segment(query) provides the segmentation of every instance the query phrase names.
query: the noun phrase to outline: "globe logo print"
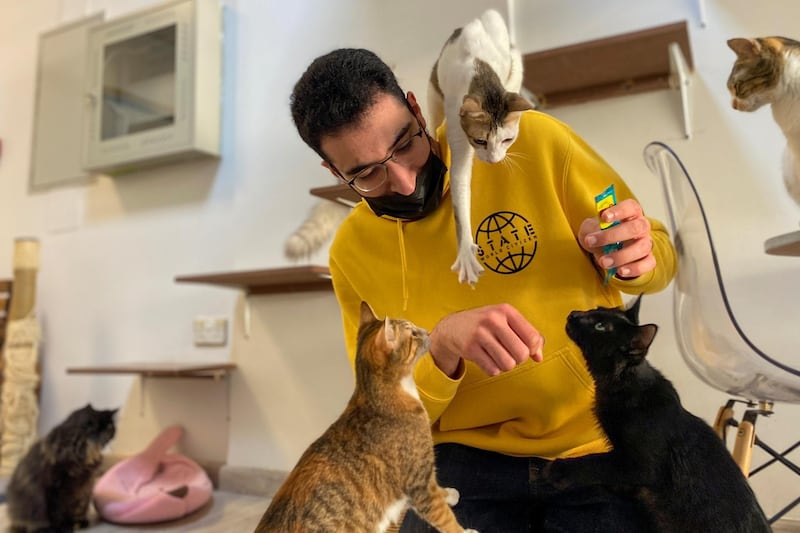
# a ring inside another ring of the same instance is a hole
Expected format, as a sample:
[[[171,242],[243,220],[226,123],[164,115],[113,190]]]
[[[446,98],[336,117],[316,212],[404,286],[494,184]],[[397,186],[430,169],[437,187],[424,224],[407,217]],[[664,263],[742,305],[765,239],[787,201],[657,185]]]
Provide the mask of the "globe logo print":
[[[475,237],[475,241],[479,248],[478,257],[486,268],[500,274],[513,274],[520,271],[529,265],[535,256],[538,244],[538,240],[534,228],[527,219],[516,213],[508,211],[500,211],[486,217],[478,226]]]

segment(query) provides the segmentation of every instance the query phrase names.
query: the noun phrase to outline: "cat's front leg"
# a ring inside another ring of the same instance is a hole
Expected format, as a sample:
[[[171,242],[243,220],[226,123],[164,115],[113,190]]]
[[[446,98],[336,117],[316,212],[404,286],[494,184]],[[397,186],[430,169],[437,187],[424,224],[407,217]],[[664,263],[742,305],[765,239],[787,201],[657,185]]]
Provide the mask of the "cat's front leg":
[[[460,495],[457,489],[448,487],[442,488],[446,493],[445,501],[450,507],[456,506],[460,498]]]
[[[431,479],[424,487],[419,487],[409,493],[410,504],[421,518],[437,530],[443,533],[479,533],[470,529],[463,529],[456,518],[451,508],[458,503],[460,496],[458,491],[453,488],[443,488],[439,486],[435,479]]]
[[[473,241],[471,223],[471,167],[474,151],[468,144],[461,131],[457,129],[451,144],[452,153],[451,160],[451,193],[452,197],[458,250],[456,260],[451,267],[451,271],[457,272],[460,284],[466,282],[473,286],[477,282],[480,275],[484,270],[476,258],[478,247]]]
[[[800,157],[800,153],[794,155],[788,145],[784,150],[783,159],[783,174],[785,187],[790,196],[796,203],[800,205]]]
[[[447,494],[446,499],[447,504],[452,507],[456,505],[460,499],[460,495],[457,489],[448,487],[444,488]],[[463,529],[464,533],[478,533],[478,531],[473,529]]]
[[[480,275],[484,270],[478,261],[476,257],[478,250],[478,246],[472,242],[467,240],[462,242],[459,246],[457,258],[453,265],[451,266],[451,270],[458,273],[459,282],[462,283],[466,282],[473,286],[477,282]]]

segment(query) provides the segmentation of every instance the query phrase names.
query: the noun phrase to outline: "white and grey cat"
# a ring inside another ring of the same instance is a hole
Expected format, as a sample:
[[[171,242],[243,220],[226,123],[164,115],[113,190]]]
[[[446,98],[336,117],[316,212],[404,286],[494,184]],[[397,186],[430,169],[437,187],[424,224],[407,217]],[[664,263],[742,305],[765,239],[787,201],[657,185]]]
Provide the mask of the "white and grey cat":
[[[326,199],[322,199],[313,205],[303,222],[289,235],[284,243],[284,253],[287,258],[294,261],[308,260],[316,252],[330,239],[346,216],[350,213],[351,207]]]
[[[475,255],[478,249],[473,240],[470,216],[471,209],[471,170],[474,155],[484,162],[495,163],[503,160],[518,134],[519,120],[522,112],[535,107],[520,94],[523,75],[521,54],[510,41],[508,30],[502,17],[497,11],[490,9],[464,26],[455,30],[445,44],[432,70],[428,92],[428,109],[433,128],[438,127],[444,118],[449,147],[451,151],[450,184],[455,218],[458,248],[457,258],[451,269],[458,273],[459,281],[475,284],[483,270]]]
[[[735,38],[727,41],[728,46],[736,53],[737,57],[727,82],[727,86],[733,98],[732,104],[734,109],[749,112],[754,111],[766,104],[771,104],[772,115],[787,140],[787,144],[783,158],[783,175],[786,188],[790,196],[800,205],[800,42],[778,36],[761,38]]]

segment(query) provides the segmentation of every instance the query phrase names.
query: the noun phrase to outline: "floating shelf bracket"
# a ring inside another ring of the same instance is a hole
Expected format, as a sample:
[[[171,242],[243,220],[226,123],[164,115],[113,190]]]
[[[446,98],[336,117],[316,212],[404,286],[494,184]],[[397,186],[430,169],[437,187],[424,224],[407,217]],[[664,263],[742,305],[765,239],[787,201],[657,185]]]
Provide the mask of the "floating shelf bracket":
[[[698,6],[700,26],[703,28],[705,28],[707,24],[707,20],[705,0],[698,0]]]
[[[690,103],[689,98],[689,87],[690,83],[689,68],[680,46],[676,41],[669,44],[668,49],[670,60],[670,86],[679,91],[683,116],[684,134],[686,139],[690,139],[692,134],[692,120]]]

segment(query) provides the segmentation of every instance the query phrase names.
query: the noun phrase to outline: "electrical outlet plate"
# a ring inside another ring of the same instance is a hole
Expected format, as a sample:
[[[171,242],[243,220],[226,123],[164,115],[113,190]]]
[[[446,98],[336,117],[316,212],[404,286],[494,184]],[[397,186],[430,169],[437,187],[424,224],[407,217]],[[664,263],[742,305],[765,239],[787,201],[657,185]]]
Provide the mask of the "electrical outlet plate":
[[[228,319],[226,317],[210,316],[199,316],[194,318],[193,325],[194,344],[198,346],[222,346],[226,344]]]

